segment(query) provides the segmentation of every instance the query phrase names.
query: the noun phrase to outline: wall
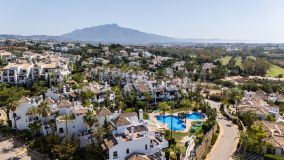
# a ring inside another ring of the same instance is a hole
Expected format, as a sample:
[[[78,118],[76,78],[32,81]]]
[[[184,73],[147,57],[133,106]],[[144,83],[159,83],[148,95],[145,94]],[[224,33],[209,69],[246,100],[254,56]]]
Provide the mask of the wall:
[[[213,136],[213,135],[217,132],[218,128],[217,122],[214,126],[204,137],[201,144],[197,147],[195,153],[196,153],[194,158],[192,159],[195,160],[203,160],[204,158],[207,154],[211,146],[211,140]]]

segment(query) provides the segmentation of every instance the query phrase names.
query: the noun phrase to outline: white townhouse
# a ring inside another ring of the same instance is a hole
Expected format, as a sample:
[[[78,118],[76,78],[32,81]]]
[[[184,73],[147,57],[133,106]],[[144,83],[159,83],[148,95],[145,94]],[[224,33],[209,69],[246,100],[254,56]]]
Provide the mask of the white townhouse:
[[[45,60],[44,61],[40,61],[38,62],[32,58],[29,61],[25,60],[19,60],[18,59],[16,63],[8,63],[8,65],[1,69],[4,70],[0,74],[0,82],[5,82],[13,84],[27,84],[39,79],[43,80],[48,81],[53,85],[64,81],[64,78],[68,76],[71,73],[68,68],[68,64],[69,64],[68,60],[55,56],[53,57],[47,56]]]
[[[90,100],[93,102],[97,102],[95,103],[99,104],[105,101],[107,97],[110,101],[114,101],[115,99],[115,94],[111,89],[111,88],[106,81],[104,84],[105,85],[100,85],[100,84],[94,81],[93,82],[88,84],[88,85],[82,87],[82,91],[88,91],[94,93],[94,95],[92,99]]]
[[[76,139],[78,136],[78,132],[82,131],[86,131],[86,125],[84,122],[83,117],[86,112],[87,114],[88,109],[83,107],[79,102],[74,102],[73,105],[70,101],[63,99],[57,104],[57,112],[58,116],[56,118],[56,122],[57,134],[61,137],[65,137],[67,134],[67,132],[70,139],[74,135]]]
[[[176,79],[169,81],[163,81],[159,82],[150,80],[140,80],[133,83],[127,83],[124,87],[124,92],[125,96],[129,96],[133,93],[135,95],[137,100],[145,100],[145,96],[146,94],[150,95],[155,103],[161,101],[170,101],[176,99],[180,96],[180,93],[187,93],[190,88],[193,86],[191,86],[191,82],[189,79],[183,78],[185,79]]]
[[[168,146],[168,141],[165,140],[162,133],[155,131],[150,130],[147,126],[146,122],[143,119],[143,112],[144,111],[140,110],[139,115],[139,120],[136,113],[123,113],[115,119],[111,121],[112,124],[115,129],[112,131],[112,135],[104,139],[103,143],[101,146],[104,152],[104,158],[110,160],[122,160],[127,159],[132,156],[138,154],[142,154],[146,157],[150,157],[155,155],[159,155],[159,159],[165,159],[163,155],[162,149],[167,148]]]
[[[19,104],[15,111],[14,112],[12,111],[9,112],[9,119],[10,119],[12,124],[12,128],[15,129],[15,125],[16,125],[18,130],[24,130],[29,129],[28,125],[31,123],[35,122],[34,121],[35,116],[33,115],[29,115],[27,114],[28,110],[34,106],[36,106],[42,102],[43,101],[42,96],[29,98],[24,96],[18,101]],[[36,118],[40,118],[39,116]],[[16,119],[16,124],[15,122]]]

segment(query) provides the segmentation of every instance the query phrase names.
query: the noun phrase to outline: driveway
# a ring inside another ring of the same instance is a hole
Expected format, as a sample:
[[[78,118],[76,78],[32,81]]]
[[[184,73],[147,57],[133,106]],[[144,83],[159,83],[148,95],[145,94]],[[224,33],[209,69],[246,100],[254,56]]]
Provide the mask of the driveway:
[[[220,132],[216,142],[212,148],[209,154],[207,155],[206,160],[227,160],[232,159],[232,157],[233,153],[236,151],[239,138],[238,140],[239,134],[238,127],[231,122],[231,121],[226,119],[219,111],[219,107],[220,103],[214,102],[215,101],[206,100],[211,106],[217,109],[217,123],[219,124],[220,128]]]

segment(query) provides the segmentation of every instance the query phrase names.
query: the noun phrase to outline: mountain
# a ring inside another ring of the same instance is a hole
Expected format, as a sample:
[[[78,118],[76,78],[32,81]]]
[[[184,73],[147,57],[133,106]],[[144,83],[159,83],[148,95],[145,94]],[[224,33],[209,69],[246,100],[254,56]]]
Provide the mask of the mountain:
[[[116,24],[105,24],[107,25],[102,25],[94,27],[86,28],[78,30],[73,30],[75,31],[62,35],[61,36],[61,37],[74,40],[81,41],[99,42],[108,43],[113,43],[132,44],[139,44],[160,43],[168,43],[177,42],[181,41],[181,40],[164,36],[162,36],[154,34],[145,33],[140,31],[128,28],[121,27]]]
[[[155,43],[159,44],[166,43],[172,43],[185,44],[185,45],[193,43],[240,43],[245,41],[235,40],[211,39],[180,39],[154,34],[147,33],[132,29],[122,27],[116,24],[108,24],[104,25],[80,29],[77,29],[69,33],[64,34],[59,36],[39,35],[35,35],[27,36],[18,35],[0,34],[0,38],[10,38],[34,40],[69,41],[83,41],[93,43],[109,43],[130,44],[150,44]]]
[[[55,40],[60,41],[69,40],[63,37],[57,36],[41,35],[35,35],[25,36],[21,35],[5,34],[0,34],[0,38],[11,39],[29,40],[38,40],[42,41],[45,40],[53,40],[51,41]]]

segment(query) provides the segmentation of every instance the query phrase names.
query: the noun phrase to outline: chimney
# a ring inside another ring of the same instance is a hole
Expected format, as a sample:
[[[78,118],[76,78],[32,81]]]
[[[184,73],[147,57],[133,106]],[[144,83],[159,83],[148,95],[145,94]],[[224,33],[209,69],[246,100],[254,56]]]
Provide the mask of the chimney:
[[[66,86],[64,84],[63,88],[63,92],[65,95],[66,91]]]
[[[134,138],[134,127],[131,127],[131,131],[132,141]]]
[[[139,120],[142,121],[143,119],[143,110],[141,109],[139,109]]]
[[[94,105],[90,104],[89,109],[89,111],[93,111],[93,106]]]
[[[32,102],[33,104],[36,103],[35,98],[32,98]]]

